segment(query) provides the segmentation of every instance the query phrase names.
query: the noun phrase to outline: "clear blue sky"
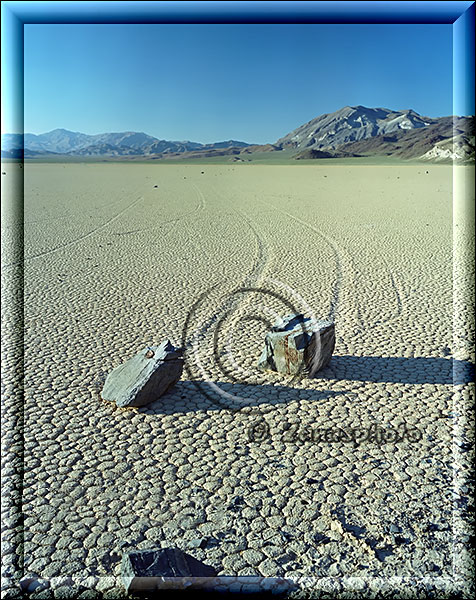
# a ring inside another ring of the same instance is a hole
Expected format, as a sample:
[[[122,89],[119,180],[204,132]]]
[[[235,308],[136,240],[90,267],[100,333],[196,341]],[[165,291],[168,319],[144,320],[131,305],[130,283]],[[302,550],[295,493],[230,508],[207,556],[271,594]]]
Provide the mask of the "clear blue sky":
[[[396,109],[411,108],[424,115],[434,117],[452,115],[452,26],[446,25],[127,25],[25,25],[25,132],[40,133],[60,128],[92,134],[115,131],[143,131],[158,138],[207,142],[234,139],[257,143],[272,142],[301,124],[320,114],[337,110],[347,104]]]

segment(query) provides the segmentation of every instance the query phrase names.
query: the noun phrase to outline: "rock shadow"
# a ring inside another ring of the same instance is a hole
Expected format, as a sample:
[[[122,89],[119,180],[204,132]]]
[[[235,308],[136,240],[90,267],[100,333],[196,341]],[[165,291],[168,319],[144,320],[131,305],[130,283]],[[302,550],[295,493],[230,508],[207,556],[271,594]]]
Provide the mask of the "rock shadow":
[[[148,414],[172,414],[216,410],[227,410],[248,412],[254,408],[266,405],[271,409],[275,406],[302,400],[305,396],[306,401],[323,401],[327,399],[348,394],[356,395],[350,391],[322,391],[281,386],[269,384],[261,385],[221,382],[212,382],[220,391],[202,381],[189,381],[179,381],[172,390],[148,406],[139,409],[139,411]],[[233,399],[238,397],[241,401]]]
[[[369,382],[375,382],[413,384],[426,384],[461,385],[469,383],[474,380],[474,365],[466,361],[432,357],[415,357],[417,358],[334,355],[328,367],[316,373],[313,379],[342,380]]]
[[[354,390],[313,390],[305,387],[299,388],[284,385],[233,383],[218,381],[209,383],[202,381],[185,380],[177,383],[172,390],[148,406],[138,409],[145,414],[172,414],[216,410],[226,410],[248,412],[253,409],[265,405],[271,410],[276,405],[287,404],[305,399],[310,402],[322,402],[335,397],[348,395],[356,398],[359,394]],[[383,383],[459,385],[470,383],[474,379],[474,367],[471,363],[452,359],[419,357],[415,358],[337,355],[332,357],[330,365],[316,374],[312,379],[335,381]]]

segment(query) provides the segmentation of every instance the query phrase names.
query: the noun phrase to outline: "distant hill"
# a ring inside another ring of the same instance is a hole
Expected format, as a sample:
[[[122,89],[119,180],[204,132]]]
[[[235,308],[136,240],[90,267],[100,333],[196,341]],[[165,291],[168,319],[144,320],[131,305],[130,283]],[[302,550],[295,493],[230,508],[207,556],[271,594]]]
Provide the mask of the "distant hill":
[[[333,113],[319,116],[292,131],[278,140],[274,145],[281,149],[297,149],[296,159],[309,158],[325,158],[362,155],[369,156],[394,156],[402,158],[419,158],[429,160],[450,160],[465,161],[474,160],[474,117],[445,117],[437,118],[423,117],[412,110],[397,111],[381,108],[367,108],[361,105],[352,107],[348,106]],[[325,152],[327,156],[316,152]]]
[[[21,160],[25,158],[38,158],[42,156],[58,156],[56,153],[43,151],[39,152],[27,149],[23,150],[22,148],[15,148],[11,150],[1,150],[1,157],[10,159]]]
[[[182,153],[201,150],[210,150],[236,148],[244,148],[250,145],[245,142],[230,140],[208,144],[186,141],[176,141],[162,140],[146,134],[137,132],[107,133],[92,135],[61,129],[56,129],[47,133],[37,135],[29,133],[23,135],[17,134],[8,134],[2,135],[2,156],[7,156],[8,153],[25,148],[25,157],[28,152],[34,152],[36,156],[52,153],[73,156],[148,156],[166,153]]]
[[[433,161],[455,161],[466,162],[474,160],[475,150],[474,117],[425,117],[410,109],[398,111],[384,108],[370,108],[360,105],[345,107],[333,113],[323,114],[300,126],[271,144],[257,145],[235,140],[222,141],[206,144],[189,141],[174,141],[159,139],[142,132],[105,133],[92,135],[60,129],[38,135],[2,134],[2,158],[21,157],[24,148],[24,158],[40,158],[44,156],[113,157],[128,159],[171,159],[208,158],[230,155],[233,161],[249,162],[256,153],[272,153],[286,150],[288,155],[294,151],[296,160],[351,157],[360,156],[392,156],[404,159],[419,159]]]
[[[258,152],[267,152],[281,150],[278,146],[270,144],[266,144],[262,145],[249,145],[241,151],[244,154]]]
[[[210,149],[231,148],[245,148],[250,146],[250,144],[244,142],[233,140],[228,140],[228,141],[212,143],[213,144],[207,144],[203,146],[203,149]]]
[[[353,153],[341,151],[326,151],[309,148],[304,150],[293,157],[297,160],[308,159],[338,158],[356,157],[361,155]]]
[[[333,113],[321,115],[302,125],[277,141],[275,145],[285,148],[290,148],[302,150],[306,148],[321,149],[335,148],[343,144],[401,130],[423,128],[432,123],[433,119],[422,117],[412,110],[397,111],[381,108],[367,108],[361,105],[353,107],[347,106]]]
[[[423,130],[419,129],[398,131],[392,134],[380,135],[360,141],[348,143],[337,147],[341,151],[364,155],[393,156],[406,159],[413,158],[420,158],[430,160],[456,160],[465,161],[474,159],[474,118],[444,117],[436,120]]]
[[[158,155],[153,158],[174,160],[175,159],[189,159],[212,158],[221,156],[234,155],[239,155],[242,149],[235,147],[231,147],[229,148],[208,148],[185,152],[169,152]]]

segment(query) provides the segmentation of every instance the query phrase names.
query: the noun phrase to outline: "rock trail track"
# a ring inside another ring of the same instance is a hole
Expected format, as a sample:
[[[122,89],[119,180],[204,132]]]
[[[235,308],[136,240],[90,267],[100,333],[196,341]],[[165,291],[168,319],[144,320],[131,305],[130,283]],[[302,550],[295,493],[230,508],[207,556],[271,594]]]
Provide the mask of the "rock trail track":
[[[23,260],[25,262],[38,259],[63,250],[101,232],[107,228],[129,211],[131,211],[138,203],[144,199],[143,196],[137,198],[122,208],[115,214],[84,234],[74,239],[59,245],[55,247],[33,255],[26,255]],[[165,224],[178,223],[181,219],[191,215],[195,215],[200,211],[205,210],[206,204],[205,198],[197,186],[192,183],[193,188],[196,190],[198,201],[197,207],[191,211],[171,220],[166,220],[158,224],[151,227],[145,227],[129,231],[116,233],[116,235],[128,235],[134,233],[141,233],[147,231],[161,230]],[[54,218],[47,218],[30,221],[26,221],[26,225],[30,226],[32,225],[46,223],[50,224],[59,220],[66,220],[72,218],[65,215]],[[8,268],[16,266],[20,263],[7,263],[3,268]]]
[[[65,597],[66,588],[88,589],[120,598],[118,577],[123,550],[175,545],[231,577],[288,577],[320,590],[332,581],[343,581],[354,597],[367,597],[371,585],[387,585],[392,577],[412,578],[418,591],[428,584],[435,594],[465,588],[465,507],[471,506],[465,472],[471,438],[467,410],[471,389],[465,379],[451,380],[453,329],[451,168],[431,167],[429,176],[414,166],[365,167],[145,164],[27,164],[25,168],[25,260],[22,293],[15,299],[24,298],[24,337],[18,346],[18,304],[4,304],[3,410],[6,433],[6,486],[13,491],[3,515],[6,524],[4,573],[8,588],[20,572],[50,581],[54,597]],[[245,398],[248,406],[237,412],[213,402],[198,390],[188,374],[164,397],[144,409],[120,409],[98,398],[98,379],[145,346],[168,337],[179,346],[191,307],[201,299],[189,330],[198,330],[199,351],[208,377],[229,395]],[[307,304],[318,317],[335,316],[338,338],[332,362],[318,377],[292,382],[275,374],[253,374],[265,332],[264,324],[247,318],[267,307],[280,315],[289,312],[285,302]],[[389,432],[403,424],[419,432],[418,441],[343,443],[313,434],[374,427]],[[461,340],[472,337],[469,319],[457,326],[458,362],[472,361]],[[265,419],[269,436],[256,442],[249,437],[250,428]],[[225,312],[228,316],[218,341],[220,365],[213,354],[215,326]],[[19,267],[2,272],[3,286],[18,285]],[[251,290],[233,294],[239,288],[270,290],[279,297]],[[20,565],[15,540],[25,541]],[[285,439],[290,426],[297,436]]]
[[[337,317],[342,288],[352,288],[354,292],[353,296],[354,302],[355,322],[358,328],[356,335],[362,336],[378,325],[399,319],[403,310],[402,296],[397,283],[397,277],[390,269],[382,253],[375,258],[383,264],[387,276],[390,281],[389,297],[387,303],[390,315],[387,319],[380,314],[380,318],[372,322],[364,320],[361,313],[362,298],[366,292],[365,281],[362,286],[358,284],[358,269],[350,252],[344,246],[337,244],[336,240],[315,226],[286,211],[278,208],[266,201],[266,205],[292,219],[296,221],[319,236],[332,250],[335,266],[335,281],[330,295],[329,310],[326,318],[333,320]]]

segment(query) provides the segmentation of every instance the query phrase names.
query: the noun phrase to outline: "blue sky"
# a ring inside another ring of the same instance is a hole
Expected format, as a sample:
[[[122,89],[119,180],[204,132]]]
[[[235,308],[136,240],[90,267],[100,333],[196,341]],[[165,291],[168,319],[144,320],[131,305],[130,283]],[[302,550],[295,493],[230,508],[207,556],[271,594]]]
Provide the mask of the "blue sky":
[[[296,127],[320,114],[337,110],[348,104],[397,109],[411,108],[424,115],[434,117],[452,115],[452,25],[127,25],[24,25],[25,132],[42,133],[59,127],[91,134],[112,131],[142,131],[162,139],[208,142],[231,139],[257,143],[273,142]]]

